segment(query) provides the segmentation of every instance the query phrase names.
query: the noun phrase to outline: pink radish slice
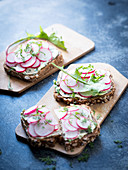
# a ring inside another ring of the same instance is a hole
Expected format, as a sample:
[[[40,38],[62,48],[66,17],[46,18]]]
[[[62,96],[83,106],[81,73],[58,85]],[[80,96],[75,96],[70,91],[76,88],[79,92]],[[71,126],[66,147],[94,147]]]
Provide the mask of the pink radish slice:
[[[40,66],[41,65],[41,61],[40,63],[39,59],[37,59],[36,62],[32,67],[32,68],[36,68]]]
[[[81,106],[80,108],[80,112],[83,113],[83,111],[85,115],[89,115],[90,114],[90,110],[86,108]]]
[[[25,111],[24,114],[24,115],[28,115],[34,112],[35,112],[38,107],[39,106],[34,105],[36,106],[33,106]]]
[[[50,61],[52,60],[52,54],[50,50],[49,49],[41,48],[39,52],[38,59],[43,62]]]
[[[107,88],[100,91],[106,91],[110,89],[111,87],[111,83],[110,86]],[[106,84],[106,86],[107,86],[107,85]]]
[[[57,131],[59,129],[57,124],[56,126],[55,124],[55,128],[54,131]]]
[[[42,43],[42,47],[48,49],[49,47],[49,45],[47,41],[43,41]]]
[[[27,122],[30,123],[34,123],[41,119],[39,116],[30,116],[32,117],[28,117]]]
[[[49,112],[45,115],[45,119],[46,121],[49,120],[52,122],[48,122],[50,126],[51,125],[58,125],[58,122],[51,112]]]
[[[76,80],[71,77],[68,75],[67,75],[64,80],[65,84],[70,87],[73,87],[77,85]]]
[[[85,85],[82,83],[78,82],[77,85],[77,86],[72,87],[73,91],[76,93],[83,89]]]
[[[72,114],[68,120],[70,125],[77,129],[79,128],[77,124],[76,123],[76,119]]]
[[[23,72],[27,69],[22,67],[21,68],[20,64],[18,64],[13,68],[18,72]]]
[[[32,45],[31,43],[32,49],[34,53],[34,54],[38,54],[40,49],[39,45],[34,43],[32,43]]]
[[[75,107],[71,106],[68,108],[68,112],[75,112],[79,111],[79,109]]]
[[[21,67],[26,68],[32,67],[36,62],[37,58],[35,56],[33,57],[28,61],[24,63],[21,63]]]
[[[15,67],[16,65],[16,63],[13,64],[9,63],[6,61],[6,65],[9,67]]]
[[[65,85],[64,81],[61,81],[60,84],[60,88],[63,92],[68,94],[72,94],[72,90],[71,92],[70,88]]]
[[[79,133],[77,130],[75,131],[69,131],[65,132],[65,138],[69,139],[73,139],[77,138],[77,137]]]
[[[101,80],[107,85],[111,83],[111,79],[107,76],[106,76]]]
[[[45,120],[42,120],[38,123],[40,124],[36,124],[34,130],[35,128],[35,133],[39,136],[45,137],[46,136],[50,135],[52,132],[53,134],[53,132],[55,128],[55,127],[48,124],[48,122],[46,125]]]
[[[45,113],[45,114],[49,112],[50,112],[46,107],[42,107],[38,109],[38,112],[41,113]]]
[[[85,79],[89,79],[92,75],[93,74],[95,77],[95,73],[90,73],[91,74],[87,74],[85,77],[84,73],[82,76],[81,74],[81,78]]]
[[[65,111],[64,113],[64,111],[59,109],[55,109],[54,111],[56,115],[60,120],[65,118],[67,116],[68,112]]]
[[[14,64],[15,62],[15,54],[16,53],[13,52],[9,53],[6,57],[6,61],[11,64]]]
[[[78,92],[79,95],[85,98],[89,98],[93,96],[87,96],[83,93],[85,92]]]
[[[22,52],[22,56],[19,54],[15,55],[15,59],[14,57],[15,62],[20,64],[21,63],[29,61],[32,57],[30,53],[28,53]]]
[[[81,117],[79,120],[78,118],[76,122],[78,126],[79,127],[83,129],[88,129],[88,126],[90,126],[90,124],[89,120],[88,120],[84,117]],[[86,122],[84,122],[85,120],[86,119]]]
[[[37,137],[37,134],[36,134],[34,129],[35,125],[35,123],[31,123],[29,124],[28,133],[33,137]]]
[[[83,73],[81,74],[90,74],[95,72],[95,69],[89,72],[88,71],[87,69],[83,70],[85,69],[82,69],[78,71]]]
[[[67,130],[72,131],[76,131],[78,129],[74,127],[69,123],[68,119],[64,121],[64,125]]]

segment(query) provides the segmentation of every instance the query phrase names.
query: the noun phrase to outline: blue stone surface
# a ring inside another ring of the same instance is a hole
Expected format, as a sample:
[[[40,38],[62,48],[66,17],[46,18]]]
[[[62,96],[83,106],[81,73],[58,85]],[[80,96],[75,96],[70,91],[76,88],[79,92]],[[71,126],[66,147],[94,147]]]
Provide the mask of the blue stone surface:
[[[0,0],[0,52],[4,51],[7,45],[20,38],[26,36],[26,31],[30,33],[35,33],[39,31],[39,25],[45,28],[53,24],[58,23],[62,24],[91,39],[95,42],[95,50],[73,63],[105,62],[113,66],[126,77],[128,78],[128,1],[126,0],[74,0],[18,0]],[[72,158],[61,154],[57,152],[46,149],[34,149],[27,145],[17,140],[15,134],[15,129],[20,121],[20,112],[24,109],[26,109],[37,103],[49,89],[52,85],[53,80],[57,78],[58,73],[55,73],[18,96],[12,96],[5,94],[0,94],[0,148],[2,153],[0,156],[0,170],[38,170],[54,168],[54,165],[47,165],[39,160],[39,157],[50,156],[56,160],[56,169],[59,170],[70,169],[79,170],[109,170],[128,169],[128,89],[126,90],[112,110],[110,114],[104,122],[101,128],[101,136],[98,137],[94,143],[94,149],[87,147],[90,157],[87,162],[79,162],[78,160],[79,156]],[[122,141],[122,148],[118,148],[118,144],[113,143],[117,140]]]

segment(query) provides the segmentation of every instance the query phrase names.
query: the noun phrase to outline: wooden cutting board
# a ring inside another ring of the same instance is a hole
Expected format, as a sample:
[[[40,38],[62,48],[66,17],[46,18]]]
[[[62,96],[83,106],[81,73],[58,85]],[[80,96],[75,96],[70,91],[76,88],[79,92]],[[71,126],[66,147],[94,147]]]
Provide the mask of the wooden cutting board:
[[[103,63],[91,63],[96,67],[94,68],[99,68],[109,70],[113,76],[113,77],[115,84],[116,89],[115,94],[113,99],[106,103],[102,104],[97,104],[93,106],[91,106],[92,110],[95,110],[95,117],[100,125],[101,125],[116,103],[119,99],[121,95],[122,95],[128,84],[128,79],[126,78],[113,67],[111,65]],[[54,89],[53,85],[49,90],[37,104],[38,106],[41,105],[46,105],[47,108],[53,113],[55,108],[56,109],[60,107],[58,106],[65,106],[67,105],[61,102],[60,103],[55,100],[53,96]],[[78,155],[82,152],[85,147],[86,146],[77,147],[79,148],[74,149],[74,152],[69,151],[67,152],[62,145],[56,144],[55,147],[50,148],[52,149],[61,152],[70,156],[74,156]],[[20,123],[17,127],[15,132],[16,132],[17,137],[21,139],[22,140],[27,140],[27,137]],[[77,66],[84,65],[82,64],[71,64],[69,67],[70,69]],[[83,64],[86,66],[89,64]],[[118,117],[118,112],[117,115]]]
[[[86,54],[94,49],[94,42],[70,29],[62,25],[58,24],[55,24],[45,29],[45,31],[49,34],[55,32],[56,32],[58,36],[62,36],[63,39],[67,48],[67,51],[61,50],[58,48],[62,53],[64,60],[64,64],[65,66],[73,62],[79,58]],[[12,92],[19,93],[23,92],[24,91],[37,83],[45,78],[49,76],[58,70],[57,68],[56,68],[49,72],[45,75],[40,78],[36,81],[32,82],[26,82],[17,78],[13,77],[10,78],[10,80],[3,67],[3,63],[5,62],[5,52],[2,52],[0,55],[0,90],[9,91],[8,87],[9,81],[11,82]]]

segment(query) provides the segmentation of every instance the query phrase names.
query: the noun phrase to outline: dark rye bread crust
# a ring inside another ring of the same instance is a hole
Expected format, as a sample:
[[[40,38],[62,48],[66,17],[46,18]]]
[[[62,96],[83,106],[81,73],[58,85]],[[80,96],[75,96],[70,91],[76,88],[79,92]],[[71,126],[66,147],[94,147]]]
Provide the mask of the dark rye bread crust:
[[[60,94],[58,94],[55,90],[54,93],[54,98],[57,99],[55,100],[59,102],[62,101],[69,105],[70,104],[74,103],[75,104],[86,104],[87,106],[99,103],[105,103],[112,99],[114,95],[115,90],[115,86],[114,82],[112,78],[112,75],[110,75],[112,88],[109,92],[103,95],[99,96],[91,97],[86,99],[74,98],[68,97],[64,97]]]
[[[6,65],[6,63],[4,63],[4,68],[6,72],[10,75],[21,79],[27,81],[32,82],[43,76],[52,70],[54,67],[51,63],[52,62],[56,64],[57,65],[62,66],[63,64],[63,57],[61,53],[59,53],[59,54],[55,59],[51,61],[43,68],[36,74],[34,75],[27,75],[27,74],[25,75],[22,73],[17,72]],[[25,79],[25,77],[26,76],[30,79]]]
[[[28,127],[28,122],[22,118],[21,119],[21,123],[23,128],[25,132],[28,137],[28,141],[31,146],[36,147],[47,147],[45,148],[50,147],[54,147],[57,141],[59,141],[59,139],[60,135],[57,135],[46,137],[42,139],[38,139],[31,136],[30,135],[27,131]]]

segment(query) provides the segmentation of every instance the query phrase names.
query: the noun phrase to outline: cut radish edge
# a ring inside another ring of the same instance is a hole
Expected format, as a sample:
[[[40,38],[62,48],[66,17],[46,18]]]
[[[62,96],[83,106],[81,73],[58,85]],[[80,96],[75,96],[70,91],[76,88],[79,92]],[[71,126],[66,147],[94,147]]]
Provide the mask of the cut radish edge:
[[[28,61],[24,63],[21,63],[21,67],[26,68],[32,67],[36,62],[37,58],[35,56],[33,57]]]
[[[24,114],[24,115],[28,115],[34,112],[35,112],[38,107],[39,106],[34,105],[36,106],[33,106],[25,111]]]
[[[110,86],[110,87],[107,88],[100,91],[106,91],[110,89],[111,87],[111,83]]]
[[[68,75],[66,75],[64,81],[65,85],[70,86],[68,87],[73,87],[77,85],[77,83],[75,79],[74,79]]]
[[[52,54],[50,50],[49,49],[41,48],[39,52],[38,59],[43,62],[50,61],[52,60]]]
[[[84,92],[78,92],[79,95],[85,98],[89,98],[93,96],[88,96],[84,95]]]
[[[37,137],[37,135],[34,130],[35,124],[36,123],[30,123],[28,129],[28,133],[33,137]]]
[[[42,119],[37,125],[36,123],[34,130],[35,128],[35,133],[39,136],[44,137],[49,135],[54,131],[55,127],[48,124],[49,123],[46,124],[44,119]]]
[[[18,64],[14,67],[13,68],[18,72],[22,72],[27,71],[25,70],[27,69],[20,66],[22,65]]]
[[[30,123],[34,123],[40,120],[41,119],[40,116],[30,116],[32,117],[28,117],[27,122]]]
[[[15,67],[16,65],[16,63],[13,64],[9,63],[6,61],[6,65],[9,67]]]
[[[15,54],[16,53],[13,52],[9,53],[6,57],[6,61],[11,64],[14,64],[15,62]]]
[[[76,122],[78,126],[79,127],[83,129],[88,129],[88,126],[90,126],[90,121],[86,118],[85,117],[81,117],[79,120],[78,118]]]
[[[76,118],[75,117],[71,115],[69,119],[68,120],[70,125],[77,129],[79,128],[77,124],[76,123]]]
[[[16,55],[15,56],[15,62],[20,64],[28,61],[32,58],[31,54],[29,53],[22,52],[22,56],[21,57],[20,53]]]
[[[74,139],[78,136],[79,132],[77,131],[69,131],[65,132],[65,138],[70,139]]]
[[[32,67],[32,68],[36,68],[40,66],[41,65],[41,61],[40,63],[39,59],[37,59],[36,62]]]
[[[64,121],[64,125],[67,130],[70,131],[76,131],[78,129],[74,127],[69,123],[68,119]]]
[[[58,118],[59,120],[60,118],[60,120],[65,118],[67,116],[68,112],[64,112],[62,109],[62,111],[59,109],[55,109],[54,111],[56,115]]]
[[[54,125],[52,126],[57,125],[58,125],[58,122],[51,112],[48,112],[45,116],[45,120],[48,121],[49,126],[50,125]]]
[[[65,85],[64,81],[61,81],[60,84],[60,88],[63,92],[68,94],[72,94],[72,90],[71,92],[70,88]]]

